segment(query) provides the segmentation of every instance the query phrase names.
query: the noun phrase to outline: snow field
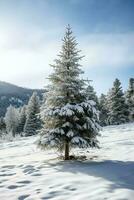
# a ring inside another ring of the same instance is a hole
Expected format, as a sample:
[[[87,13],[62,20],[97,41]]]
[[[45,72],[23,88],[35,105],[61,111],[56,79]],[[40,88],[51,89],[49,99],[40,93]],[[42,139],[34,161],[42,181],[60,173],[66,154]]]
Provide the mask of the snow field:
[[[52,151],[42,151],[36,148],[35,140],[37,140],[36,136],[33,137],[21,138],[13,142],[5,142],[1,141],[0,146],[0,200],[41,200],[45,199],[60,200],[123,200],[133,200],[134,194],[134,158],[133,154],[134,150],[134,124],[125,124],[125,125],[105,127],[101,133],[102,137],[98,138],[100,142],[100,149],[84,150],[73,150],[72,153],[83,155],[87,155],[88,160],[84,161],[62,161],[57,158],[57,154]]]

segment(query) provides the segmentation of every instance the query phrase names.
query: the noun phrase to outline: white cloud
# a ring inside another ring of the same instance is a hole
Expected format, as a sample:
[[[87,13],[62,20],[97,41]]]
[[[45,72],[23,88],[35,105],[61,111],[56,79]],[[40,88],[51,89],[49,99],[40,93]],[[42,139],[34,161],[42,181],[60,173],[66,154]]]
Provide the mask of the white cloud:
[[[27,87],[43,87],[47,81],[45,79],[51,71],[49,64],[53,62],[60,49],[61,44],[60,40],[64,32],[64,29],[56,29],[54,28],[50,30],[31,29],[31,26],[30,29],[19,29],[19,32],[14,29],[8,31],[5,29],[0,30],[1,33],[0,38],[0,80],[6,81]],[[101,34],[97,33],[99,34],[95,34],[78,37],[79,46],[85,56],[82,62],[87,73],[92,67],[98,68],[101,67],[105,68],[110,67],[110,68],[117,67],[124,67],[131,64],[134,64],[134,33],[126,34]]]
[[[6,81],[17,84],[27,87],[33,87],[31,88],[39,87],[43,87],[46,82],[48,81],[44,79],[50,74],[51,68],[49,65],[51,63],[52,65],[53,60],[56,56],[57,52],[57,48],[59,52],[60,44],[52,35],[51,37],[52,31],[50,35],[49,32],[41,30],[36,30],[32,31],[25,31],[16,32],[14,31],[10,31],[10,35],[3,31],[3,36],[1,33],[0,42],[0,80]],[[56,32],[55,30],[55,34],[56,36]]]
[[[80,46],[83,51],[84,55],[86,55],[83,61],[83,64],[87,67],[85,68],[98,67],[126,67],[130,65],[134,64],[134,33],[130,33],[128,34],[96,34],[84,36],[80,38]]]

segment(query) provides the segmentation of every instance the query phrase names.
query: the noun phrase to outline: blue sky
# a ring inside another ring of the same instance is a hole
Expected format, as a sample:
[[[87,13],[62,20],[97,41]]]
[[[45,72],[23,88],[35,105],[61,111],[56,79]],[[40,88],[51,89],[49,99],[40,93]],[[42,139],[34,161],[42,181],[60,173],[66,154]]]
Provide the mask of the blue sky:
[[[96,90],[99,94],[102,92],[106,93],[111,86],[113,81],[117,77],[121,80],[124,90],[127,86],[129,77],[134,77],[134,6],[134,0],[22,0],[1,0],[0,5],[0,80],[10,82],[22,86],[36,88],[41,88],[47,84],[47,77],[51,71],[49,64],[52,64],[60,49],[61,43],[61,39],[64,34],[65,28],[68,23],[72,26],[74,34],[78,40],[79,46],[85,56],[82,62],[86,77],[93,80],[93,84]]]

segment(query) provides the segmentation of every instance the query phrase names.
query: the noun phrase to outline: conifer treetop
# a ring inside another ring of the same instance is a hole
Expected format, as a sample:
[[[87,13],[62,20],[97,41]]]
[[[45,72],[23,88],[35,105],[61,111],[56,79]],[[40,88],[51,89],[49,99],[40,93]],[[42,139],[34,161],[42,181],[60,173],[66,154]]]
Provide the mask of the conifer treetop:
[[[109,91],[108,98],[108,107],[109,111],[108,115],[109,115],[108,119],[110,124],[116,124],[114,125],[124,123],[128,121],[128,107],[125,102],[125,99],[121,84],[122,83],[118,80],[120,79],[115,79],[115,81],[114,81],[112,89]]]

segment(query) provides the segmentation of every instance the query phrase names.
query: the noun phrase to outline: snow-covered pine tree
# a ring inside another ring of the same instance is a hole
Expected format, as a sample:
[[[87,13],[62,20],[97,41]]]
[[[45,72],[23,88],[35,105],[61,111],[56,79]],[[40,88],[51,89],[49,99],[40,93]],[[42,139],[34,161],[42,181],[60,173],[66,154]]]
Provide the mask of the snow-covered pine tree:
[[[102,126],[106,126],[107,124],[108,113],[107,102],[107,96],[103,94],[102,93],[99,99],[99,104],[100,118],[100,123]]]
[[[130,78],[129,80],[129,84],[128,89],[126,92],[126,102],[128,106],[129,110],[129,117],[130,121],[134,121],[134,78]]]
[[[119,80],[117,79],[116,78],[113,84],[113,88],[109,91],[108,98],[108,107],[109,111],[108,116],[108,121],[110,125],[117,125],[123,123],[128,122],[128,107],[126,103],[125,104],[125,99],[124,94],[122,90],[121,84]]]
[[[40,133],[40,138],[37,144],[43,148],[55,148],[60,151],[64,151],[64,159],[66,160],[70,159],[69,154],[70,150],[70,146],[77,146],[82,148],[89,147],[97,147],[98,143],[96,137],[100,128],[98,121],[98,114],[95,109],[93,101],[87,101],[85,93],[85,83],[79,76],[84,72],[80,69],[81,65],[80,66],[79,62],[82,58],[78,49],[77,51],[77,44],[75,38],[72,34],[70,26],[68,25],[63,41],[62,49],[58,57],[55,61],[55,65],[51,65],[53,68],[53,73],[49,76],[50,84],[46,95],[46,99],[45,103],[41,112],[44,120],[44,125]]]
[[[17,129],[18,133],[23,133],[24,132],[24,128],[26,121],[26,106],[24,105],[20,110],[20,114],[18,128]]]
[[[6,125],[5,122],[4,117],[0,117],[0,131],[4,131],[6,129]]]
[[[7,111],[5,115],[5,120],[7,133],[12,133],[12,136],[15,136],[17,132],[18,122],[19,117],[19,113],[18,109],[17,109],[11,105],[7,108]]]
[[[93,100],[96,104],[97,109],[99,107],[99,103],[98,98],[93,86],[90,84],[89,83],[86,89],[86,95],[88,100]]]
[[[36,92],[34,92],[29,101],[27,107],[26,118],[26,122],[24,128],[24,130],[25,136],[29,136],[34,135],[38,132],[36,131],[39,130],[41,126],[40,115],[39,117],[40,110],[40,106],[39,97],[38,97]]]

